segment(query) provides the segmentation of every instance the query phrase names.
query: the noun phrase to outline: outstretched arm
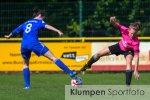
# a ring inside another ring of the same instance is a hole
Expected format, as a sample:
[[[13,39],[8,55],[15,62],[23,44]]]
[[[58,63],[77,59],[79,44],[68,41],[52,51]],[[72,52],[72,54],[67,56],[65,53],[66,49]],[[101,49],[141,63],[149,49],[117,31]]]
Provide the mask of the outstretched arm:
[[[126,32],[128,28],[122,25],[120,25],[120,22],[119,24],[115,16],[112,17],[110,17],[110,23],[114,25],[112,26],[114,26],[120,30],[121,32],[121,34],[126,34],[128,32]]]
[[[137,80],[139,77],[138,69],[139,63],[139,55],[135,55],[135,64],[134,75]]]
[[[12,36],[16,34],[19,34],[22,30],[23,32],[23,24],[21,25],[15,29],[14,29],[10,34],[3,36],[8,39]]]
[[[61,36],[63,36],[63,33],[61,31],[50,25],[45,25],[45,28],[56,32]]]
[[[12,35],[12,33],[11,33],[8,35],[3,36],[7,39],[9,39]]]
[[[117,26],[117,22],[118,24],[116,17],[114,16],[112,17],[110,17],[110,23],[114,25],[116,28]]]

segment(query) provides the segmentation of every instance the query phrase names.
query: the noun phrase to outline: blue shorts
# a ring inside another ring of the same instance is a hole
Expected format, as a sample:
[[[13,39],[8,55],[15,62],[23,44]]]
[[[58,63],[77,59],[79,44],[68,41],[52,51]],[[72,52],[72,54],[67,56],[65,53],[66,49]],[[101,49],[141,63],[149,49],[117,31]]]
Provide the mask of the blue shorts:
[[[21,54],[23,58],[27,59],[31,57],[31,52],[33,51],[36,55],[40,56],[45,54],[45,53],[49,51],[49,49],[43,44],[39,42],[40,43],[38,43],[35,45],[30,46],[26,47],[21,47]]]

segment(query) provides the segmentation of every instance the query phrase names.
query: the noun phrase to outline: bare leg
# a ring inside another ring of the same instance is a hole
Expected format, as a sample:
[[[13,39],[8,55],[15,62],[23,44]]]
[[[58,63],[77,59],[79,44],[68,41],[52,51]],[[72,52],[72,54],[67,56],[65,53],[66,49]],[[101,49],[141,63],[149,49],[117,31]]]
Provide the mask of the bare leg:
[[[110,55],[111,54],[109,48],[105,48],[105,49],[99,51],[94,55],[92,56],[90,60],[89,60],[87,64],[85,64],[83,68],[80,69],[81,72],[86,71],[86,69],[91,68],[91,65],[96,62],[99,58],[103,56]]]
[[[126,58],[126,70],[132,70],[132,64],[133,56],[131,55],[127,55]]]
[[[42,56],[44,56],[49,59],[53,61],[53,62],[57,59],[53,54],[53,53],[49,51],[47,52]]]
[[[57,58],[49,51],[45,53],[44,56],[49,59],[53,61],[53,63],[54,61],[56,65],[64,71],[68,73],[70,76],[71,77],[73,78],[77,73],[76,72],[69,69],[61,60]]]
[[[28,59],[24,59],[23,57],[23,68],[29,67],[29,62],[30,58]]]
[[[110,55],[111,54],[109,48],[105,48],[105,49],[99,51],[94,55],[95,56],[93,57],[98,59],[103,56]]]

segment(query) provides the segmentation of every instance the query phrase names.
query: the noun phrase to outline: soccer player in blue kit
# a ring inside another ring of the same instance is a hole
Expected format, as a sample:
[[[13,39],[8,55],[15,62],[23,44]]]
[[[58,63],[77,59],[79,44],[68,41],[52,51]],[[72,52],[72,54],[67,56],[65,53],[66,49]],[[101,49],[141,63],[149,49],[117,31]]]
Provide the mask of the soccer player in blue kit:
[[[8,39],[12,36],[20,33],[23,32],[23,36],[21,46],[21,53],[23,60],[23,72],[24,80],[25,84],[24,89],[29,89],[31,85],[30,84],[30,77],[29,62],[31,55],[32,50],[36,55],[40,56],[44,56],[49,59],[53,61],[59,67],[64,71],[69,74],[71,78],[76,77],[74,76],[78,73],[76,72],[71,70],[59,59],[54,56],[47,47],[38,40],[38,34],[40,30],[41,29],[45,28],[49,30],[55,31],[56,32],[61,36],[64,34],[59,30],[50,25],[46,24],[43,20],[45,17],[45,11],[40,9],[34,9],[33,12],[33,18],[25,22],[15,29],[8,35],[3,36]]]

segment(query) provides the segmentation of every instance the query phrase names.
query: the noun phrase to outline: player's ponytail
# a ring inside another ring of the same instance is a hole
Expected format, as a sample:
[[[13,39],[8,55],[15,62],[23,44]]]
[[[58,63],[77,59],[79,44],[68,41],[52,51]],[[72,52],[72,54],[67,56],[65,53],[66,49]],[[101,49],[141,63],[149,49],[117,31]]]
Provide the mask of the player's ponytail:
[[[135,23],[131,23],[130,26],[132,27],[137,31],[139,31],[141,26],[141,23],[139,22],[133,22]]]
[[[33,9],[33,18],[38,16],[40,13],[42,17],[45,17],[45,10],[42,10],[36,7]]]

